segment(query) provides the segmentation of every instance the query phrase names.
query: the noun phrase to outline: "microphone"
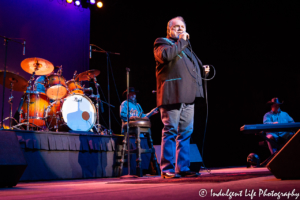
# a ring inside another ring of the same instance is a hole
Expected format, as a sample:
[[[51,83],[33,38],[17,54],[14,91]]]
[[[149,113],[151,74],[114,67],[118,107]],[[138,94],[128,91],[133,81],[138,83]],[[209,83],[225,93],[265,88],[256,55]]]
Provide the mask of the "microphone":
[[[157,92],[156,90],[152,90],[152,92],[153,94]]]
[[[92,57],[92,46],[90,44],[89,55],[90,60]]]
[[[24,39],[23,46],[23,55],[25,55],[25,49],[26,41]]]
[[[206,75],[207,74],[210,72],[210,66],[208,65],[203,65],[203,67]]]

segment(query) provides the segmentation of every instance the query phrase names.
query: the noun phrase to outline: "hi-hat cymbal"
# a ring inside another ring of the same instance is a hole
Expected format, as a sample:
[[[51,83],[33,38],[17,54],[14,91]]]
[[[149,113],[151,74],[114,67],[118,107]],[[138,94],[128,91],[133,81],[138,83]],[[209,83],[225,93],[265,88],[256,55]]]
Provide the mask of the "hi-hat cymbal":
[[[92,79],[100,74],[100,71],[95,69],[91,70],[89,70],[81,73],[76,76],[75,80],[78,81],[90,81],[88,80]]]
[[[40,58],[26,58],[28,59],[24,59],[21,63],[21,66],[23,70],[30,74],[34,74],[32,73],[35,72],[35,75],[46,75],[51,73],[54,69],[54,67],[52,63],[44,59]]]
[[[16,91],[25,91],[27,88],[27,84],[28,86],[27,80],[23,77],[12,72],[6,71],[5,87],[11,89],[11,83],[13,83],[13,90]],[[1,86],[3,84],[4,72],[5,71],[0,71],[0,82]]]

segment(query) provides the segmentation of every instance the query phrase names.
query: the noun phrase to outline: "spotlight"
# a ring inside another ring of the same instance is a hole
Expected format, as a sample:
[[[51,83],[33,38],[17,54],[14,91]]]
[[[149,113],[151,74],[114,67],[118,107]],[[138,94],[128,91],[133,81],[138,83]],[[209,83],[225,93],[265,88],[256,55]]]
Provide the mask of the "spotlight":
[[[81,2],[80,4],[80,0],[75,0],[75,2],[74,2],[76,6],[80,6]]]
[[[90,0],[90,4],[95,4],[96,2],[96,0]]]
[[[69,3],[72,3],[74,1],[72,0],[66,0],[68,4]]]
[[[97,7],[100,8],[102,8],[103,7],[103,3],[100,1],[97,2]]]

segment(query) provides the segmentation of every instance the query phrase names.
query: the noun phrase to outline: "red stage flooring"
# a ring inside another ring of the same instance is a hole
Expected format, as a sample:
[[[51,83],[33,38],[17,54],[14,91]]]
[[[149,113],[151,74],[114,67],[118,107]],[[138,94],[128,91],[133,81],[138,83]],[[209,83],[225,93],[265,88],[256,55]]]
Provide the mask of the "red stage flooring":
[[[161,199],[165,200],[170,199],[246,199],[300,199],[300,180],[287,180],[283,181],[277,179],[272,175],[261,177],[227,182],[215,183],[206,182],[188,183],[132,184],[106,184],[118,181],[133,181],[116,178],[104,178],[94,179],[74,180],[48,181],[32,182],[28,183],[22,182],[12,188],[4,188],[0,189],[0,199],[57,199],[85,199],[89,200],[98,199],[136,199],[140,200],[149,199],[157,200]],[[215,169],[210,172],[215,173],[227,173],[254,172],[269,171],[265,168],[248,169],[243,166],[238,168],[233,168]],[[155,176],[147,176],[139,179],[158,179],[161,177]],[[205,195],[205,197],[200,197],[199,192],[201,189],[201,195]],[[289,198],[285,196],[290,192]],[[205,171],[201,175],[206,176]],[[282,195],[278,198],[277,194]],[[206,196],[204,188],[207,192]],[[236,195],[231,197],[229,195]]]

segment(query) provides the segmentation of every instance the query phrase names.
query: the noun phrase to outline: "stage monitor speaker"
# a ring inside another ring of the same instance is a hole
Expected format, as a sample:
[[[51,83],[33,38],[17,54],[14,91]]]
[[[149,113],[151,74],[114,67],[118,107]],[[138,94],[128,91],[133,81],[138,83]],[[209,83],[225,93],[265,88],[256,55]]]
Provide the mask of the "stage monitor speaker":
[[[198,148],[196,144],[190,144],[190,170],[195,171],[199,171],[201,166],[202,160],[202,158]],[[161,154],[161,145],[154,145],[155,150],[158,163],[160,164]],[[175,147],[174,148],[175,150]],[[174,161],[175,163],[175,160]]]
[[[267,165],[267,167],[270,171],[276,178],[284,180],[293,179],[300,179],[300,134],[300,130],[298,130],[296,134],[293,135],[293,136],[281,149],[273,158]]]
[[[9,187],[16,186],[16,185],[21,177],[27,166],[27,162],[26,161],[15,132],[13,131],[0,131],[0,187]]]

